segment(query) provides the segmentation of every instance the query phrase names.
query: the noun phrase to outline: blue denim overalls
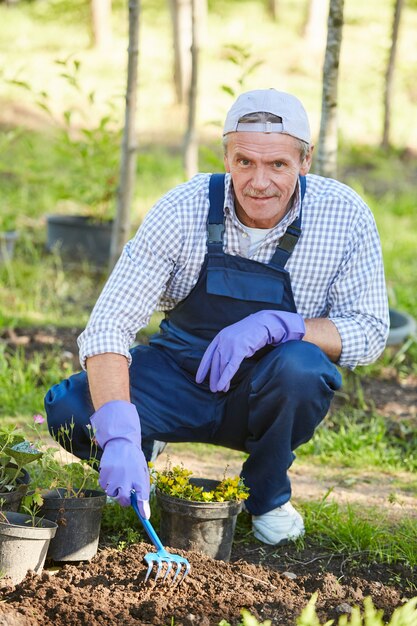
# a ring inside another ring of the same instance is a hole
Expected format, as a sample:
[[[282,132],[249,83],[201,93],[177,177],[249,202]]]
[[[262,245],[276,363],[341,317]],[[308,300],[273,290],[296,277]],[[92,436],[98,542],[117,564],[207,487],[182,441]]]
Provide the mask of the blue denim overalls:
[[[270,262],[266,264],[223,252],[224,218],[224,175],[216,174],[210,180],[210,208],[208,222],[208,250],[197,283],[188,296],[167,313],[161,324],[159,333],[150,339],[149,346],[138,346],[132,349],[132,362],[130,370],[131,400],[137,407],[140,415],[144,453],[150,458],[153,440],[172,442],[188,441],[212,443],[243,451],[249,455],[242,467],[242,475],[251,493],[246,505],[251,514],[260,515],[288,501],[292,494],[287,472],[294,458],[293,449],[311,438],[316,427],[326,414],[335,391],[341,384],[341,377],[337,369],[317,346],[303,341],[291,341],[276,347],[268,346],[243,362],[227,393],[210,393],[207,381],[200,385],[195,382],[195,375],[206,347],[221,329],[257,311],[268,309],[296,312],[289,273],[284,267],[301,234],[301,214],[288,228]],[[82,372],[51,388],[45,399],[49,428],[54,431],[72,416],[75,422],[73,449],[81,458],[89,454],[88,425],[93,409],[89,396],[86,375]],[[300,177],[301,200],[304,196],[306,185],[305,177]],[[225,468],[219,466],[219,478]]]
[[[196,285],[187,297],[167,313],[160,327],[160,333],[150,340],[151,345],[162,346],[170,351],[178,364],[194,376],[207,346],[221,329],[261,310],[270,309],[296,312],[289,274],[284,266],[296,244],[301,231],[301,210],[299,216],[288,228],[268,265],[242,257],[225,254],[223,250],[224,220],[224,175],[216,174],[211,176],[209,194],[210,209],[208,220],[208,251]],[[300,177],[301,197],[303,198],[306,186],[305,177]],[[252,363],[260,358],[259,352],[251,361]]]

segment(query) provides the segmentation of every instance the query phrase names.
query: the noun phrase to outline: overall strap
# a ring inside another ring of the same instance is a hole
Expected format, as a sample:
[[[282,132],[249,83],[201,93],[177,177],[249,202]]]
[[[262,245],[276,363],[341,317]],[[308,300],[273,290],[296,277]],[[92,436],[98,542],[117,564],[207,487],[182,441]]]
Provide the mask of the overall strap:
[[[209,183],[209,202],[210,204],[208,220],[208,244],[222,244],[224,231],[224,201],[225,195],[224,190],[225,178],[225,174],[212,174]]]
[[[298,216],[288,227],[281,239],[269,264],[275,266],[284,267],[292,253],[298,241],[301,231],[302,203],[306,189],[306,176],[299,176],[301,195],[301,201],[300,212]]]

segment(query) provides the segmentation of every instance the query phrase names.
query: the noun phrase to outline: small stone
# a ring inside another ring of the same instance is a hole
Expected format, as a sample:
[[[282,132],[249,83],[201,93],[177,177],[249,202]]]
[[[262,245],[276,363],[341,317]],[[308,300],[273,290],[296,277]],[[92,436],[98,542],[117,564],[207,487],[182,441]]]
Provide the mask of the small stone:
[[[352,608],[348,603],[344,602],[337,606],[336,605],[335,611],[340,614],[351,614],[352,612]]]
[[[182,626],[210,626],[210,621],[207,616],[198,615],[191,613],[189,613],[184,619],[183,623],[182,621]]]
[[[292,580],[296,579],[297,577],[298,576],[294,573],[289,571],[286,571],[282,573],[282,575]]]

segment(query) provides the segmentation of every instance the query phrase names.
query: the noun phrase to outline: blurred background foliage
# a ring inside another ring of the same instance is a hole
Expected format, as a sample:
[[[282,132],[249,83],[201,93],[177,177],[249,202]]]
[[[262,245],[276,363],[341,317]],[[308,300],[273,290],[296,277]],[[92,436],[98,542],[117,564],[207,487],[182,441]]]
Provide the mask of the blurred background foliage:
[[[92,45],[90,0],[11,0],[0,2],[0,229],[17,228],[20,234],[14,263],[0,266],[0,317],[4,324],[34,323],[82,326],[107,274],[85,266],[63,265],[58,256],[44,253],[46,216],[51,213],[71,213],[75,207],[87,213],[93,210],[110,218],[114,213],[119,167],[120,138],[124,122],[125,89],[127,64],[128,4],[126,0],[112,0],[110,44],[100,49]],[[417,241],[416,181],[417,177],[417,90],[415,78],[417,69],[417,0],[405,1],[398,44],[391,119],[391,148],[381,150],[384,78],[391,40],[393,0],[345,0],[345,16],[339,78],[339,178],[359,191],[373,209],[381,236],[391,305],[416,315],[417,265],[415,252]],[[309,0],[279,0],[276,18],[272,20],[266,0],[209,0],[200,53],[200,70],[197,113],[200,171],[222,170],[220,138],[221,124],[234,95],[241,90],[271,86],[298,94],[308,110],[315,140],[320,126],[323,55],[325,47],[325,27],[315,39],[305,33]],[[168,0],[141,0],[137,126],[138,142],[137,180],[132,211],[132,233],[157,198],[174,185],[184,180],[181,152],[187,113],[185,105],[177,101],[173,78],[173,44],[171,18]],[[403,358],[413,370],[417,354],[413,342]]]

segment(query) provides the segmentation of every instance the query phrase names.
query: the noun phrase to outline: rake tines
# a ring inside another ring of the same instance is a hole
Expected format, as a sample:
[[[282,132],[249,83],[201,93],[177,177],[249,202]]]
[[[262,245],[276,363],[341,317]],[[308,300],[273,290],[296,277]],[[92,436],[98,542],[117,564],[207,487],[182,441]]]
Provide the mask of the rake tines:
[[[177,584],[181,583],[188,574],[191,568],[190,564],[187,559],[178,555],[168,553],[164,548],[163,550],[159,550],[155,553],[147,553],[144,558],[148,565],[148,569],[146,574],[145,581],[147,581],[155,564],[157,567],[155,578],[155,582],[161,577],[165,566],[165,572],[163,575],[161,582],[163,583],[168,579],[171,585],[174,584],[182,569],[182,574],[178,580]],[[176,564],[176,568],[172,578],[168,578],[174,564]]]
[[[174,564],[176,564],[176,570],[171,580],[171,584],[174,584],[182,569],[182,575],[179,579],[177,584],[181,583],[190,571],[191,565],[187,559],[176,554],[169,553],[163,546],[158,536],[152,526],[149,520],[145,519],[140,512],[137,504],[136,493],[132,490],[131,497],[131,504],[153,544],[157,549],[156,553],[147,553],[144,558],[148,565],[148,569],[146,574],[145,581],[147,581],[155,564],[157,565],[157,569],[155,577],[155,582],[159,579],[163,571],[164,564],[166,564],[166,570],[161,581],[164,582],[168,577]]]

